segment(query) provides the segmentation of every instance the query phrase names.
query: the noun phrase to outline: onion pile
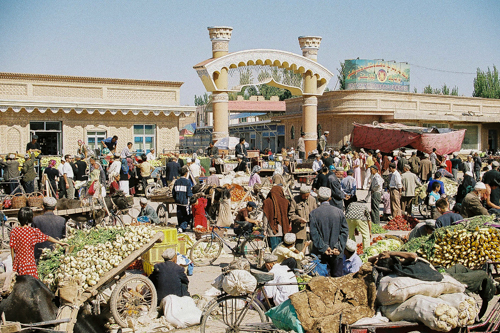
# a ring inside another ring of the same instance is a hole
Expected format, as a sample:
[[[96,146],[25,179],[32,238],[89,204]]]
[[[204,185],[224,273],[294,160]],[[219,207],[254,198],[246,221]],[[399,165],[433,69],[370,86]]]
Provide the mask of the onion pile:
[[[44,248],[38,267],[40,280],[52,290],[56,290],[59,282],[69,279],[74,279],[78,281],[83,289],[96,285],[101,277],[118,265],[134,251],[147,244],[156,233],[150,226],[142,226],[116,227],[100,227],[89,230],[79,230],[71,229],[71,235],[62,241],[69,244],[68,252],[62,247],[57,245],[53,250]]]

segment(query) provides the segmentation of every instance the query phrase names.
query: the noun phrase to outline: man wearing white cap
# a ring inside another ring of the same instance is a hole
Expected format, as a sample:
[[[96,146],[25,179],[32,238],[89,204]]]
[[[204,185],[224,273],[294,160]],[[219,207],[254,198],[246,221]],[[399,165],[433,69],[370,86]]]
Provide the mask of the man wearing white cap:
[[[37,175],[36,176],[35,165],[35,157],[34,153],[29,154],[27,152],[24,157],[25,159],[22,170],[23,172],[23,180],[24,184],[25,192],[29,194],[34,192],[34,181]]]
[[[305,245],[308,238],[307,228],[307,224],[309,221],[309,215],[313,210],[317,208],[316,199],[310,195],[311,187],[304,184],[302,184],[299,195],[293,197],[290,204],[289,215],[289,219],[292,224],[292,233],[296,235],[296,242],[295,247],[300,251],[304,249],[308,245]]]
[[[294,273],[287,264],[293,267],[295,260],[291,258],[284,260],[280,265],[278,262],[278,257],[273,254],[266,254],[264,257],[265,266],[268,271],[274,275],[273,280],[268,282],[269,285],[264,286],[265,293],[270,300],[277,306],[289,299],[289,296],[298,292],[299,292],[296,278]]]
[[[357,273],[362,265],[362,261],[356,252],[357,252],[357,245],[355,241],[351,239],[348,239],[345,247],[344,254],[343,271],[343,275],[345,275],[353,273]]]
[[[284,237],[283,243],[280,244],[272,253],[278,257],[277,263],[282,263],[285,259],[292,258],[299,262],[304,259],[306,249],[310,243],[310,241],[306,242],[303,247],[300,251],[295,248],[296,239],[296,235],[293,233],[287,233]]]
[[[157,224],[161,223],[156,212],[149,204],[148,206],[148,200],[145,198],[141,198],[140,201],[140,205],[141,209],[139,214],[138,217],[143,217],[147,218],[148,222],[155,223],[153,224]]]
[[[215,167],[211,167],[209,168],[210,176],[207,178],[206,183],[208,185],[219,186],[220,182],[218,177],[216,173],[216,169]]]
[[[325,187],[321,187],[318,192],[318,198],[321,203],[319,207],[310,213],[310,227],[311,237],[313,244],[313,253],[320,254],[322,263],[326,263],[330,270],[330,276],[335,277],[342,276],[343,262],[343,258],[342,254],[344,250],[348,235],[348,228],[345,216],[342,210],[329,204],[331,194],[330,188]]]
[[[320,154],[316,154],[315,159],[313,162],[312,167],[313,171],[317,174],[319,173],[319,169],[320,171],[323,164],[323,161],[321,160],[321,156]]]
[[[153,272],[149,277],[155,286],[158,297],[158,306],[164,298],[169,295],[175,295],[180,297],[187,296],[191,296],[188,290],[189,280],[183,268],[177,264],[177,251],[173,248],[169,248],[162,253],[162,256],[165,262],[155,264]]]
[[[481,198],[483,194],[486,190],[485,184],[481,182],[477,182],[474,188],[474,190],[466,195],[462,203],[462,207],[461,214],[464,218],[474,217],[480,215],[489,215],[488,211],[483,206],[481,202]]]
[[[33,227],[37,228],[45,234],[54,238],[55,239],[60,240],[66,237],[66,221],[64,217],[55,215],[54,212],[56,210],[57,200],[53,197],[45,197],[43,200],[44,211],[43,215],[35,216],[33,219]],[[43,249],[46,248],[52,248],[54,244],[49,241],[44,242],[36,244],[35,247],[35,259],[39,259]]]

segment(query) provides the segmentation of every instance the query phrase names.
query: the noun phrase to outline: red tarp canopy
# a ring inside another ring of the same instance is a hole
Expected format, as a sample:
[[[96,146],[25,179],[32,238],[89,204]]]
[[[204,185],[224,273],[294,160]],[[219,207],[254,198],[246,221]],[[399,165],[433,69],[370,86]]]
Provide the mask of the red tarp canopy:
[[[449,154],[461,150],[461,148],[465,133],[465,129],[458,130],[446,129],[447,132],[439,133],[437,129],[404,125],[396,123],[382,123],[377,125],[361,124],[354,123],[354,128],[351,135],[351,141],[353,146],[361,148],[374,149],[378,149],[382,152],[389,153],[398,148],[409,146],[426,153],[432,153],[433,148],[437,149],[436,153],[439,155]]]

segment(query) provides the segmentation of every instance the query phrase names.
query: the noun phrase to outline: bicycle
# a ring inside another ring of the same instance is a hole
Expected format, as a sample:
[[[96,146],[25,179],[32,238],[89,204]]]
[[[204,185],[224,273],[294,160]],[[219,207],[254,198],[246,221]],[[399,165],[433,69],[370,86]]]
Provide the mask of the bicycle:
[[[240,257],[242,256],[248,260],[252,266],[261,266],[263,255],[267,248],[267,236],[260,234],[255,234],[248,232],[242,232],[237,238],[237,244],[233,247],[222,237],[216,232],[219,231],[219,232],[230,228],[216,226],[214,221],[207,215],[207,219],[212,226],[210,234],[202,236],[203,237],[194,243],[190,251],[189,257],[195,266],[205,266],[213,264],[219,257],[223,249],[224,245],[231,250],[231,253],[236,257]]]
[[[0,182],[0,186],[3,187],[3,185],[12,184],[10,183],[18,184],[10,194],[11,195],[13,195],[19,193],[26,195],[24,188],[21,183],[22,176],[20,176],[6,181]],[[5,194],[3,190],[2,191],[2,196],[5,196]]]

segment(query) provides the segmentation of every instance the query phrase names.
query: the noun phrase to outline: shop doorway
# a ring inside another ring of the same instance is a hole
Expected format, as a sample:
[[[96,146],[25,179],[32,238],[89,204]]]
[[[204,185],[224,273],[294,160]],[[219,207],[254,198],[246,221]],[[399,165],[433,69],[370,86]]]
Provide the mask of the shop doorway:
[[[498,148],[498,137],[497,130],[490,129],[488,132],[488,146],[490,151],[496,152],[496,151]]]
[[[41,155],[62,155],[62,139],[61,141],[62,126],[61,122],[42,122],[30,122],[30,130],[31,136],[36,135],[38,136],[38,141],[40,144],[41,151]]]

